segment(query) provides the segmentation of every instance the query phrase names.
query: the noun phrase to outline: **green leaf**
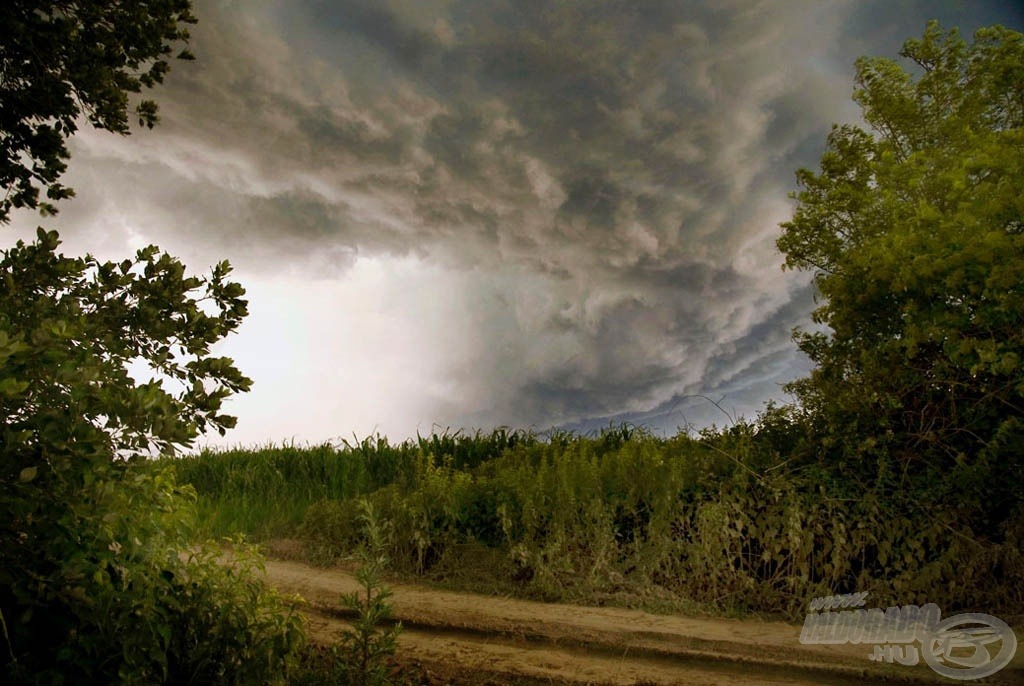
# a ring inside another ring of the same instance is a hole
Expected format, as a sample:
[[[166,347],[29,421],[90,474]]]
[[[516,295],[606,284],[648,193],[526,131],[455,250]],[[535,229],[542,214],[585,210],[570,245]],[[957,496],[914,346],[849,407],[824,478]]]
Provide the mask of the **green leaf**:
[[[20,381],[10,377],[0,379],[0,396],[4,396],[9,398],[13,398],[21,395],[27,390],[30,384],[28,381]]]

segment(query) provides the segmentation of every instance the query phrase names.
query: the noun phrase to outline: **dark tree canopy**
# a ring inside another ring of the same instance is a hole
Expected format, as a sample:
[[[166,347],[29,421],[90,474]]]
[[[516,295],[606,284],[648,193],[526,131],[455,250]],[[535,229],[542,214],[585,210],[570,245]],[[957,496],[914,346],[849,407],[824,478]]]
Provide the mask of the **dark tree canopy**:
[[[151,100],[139,100],[132,109],[129,96],[162,82],[169,69],[168,57],[193,58],[181,45],[190,37],[184,26],[195,22],[189,0],[6,0],[0,3],[0,188],[0,223],[8,222],[11,209],[25,207],[53,214],[56,210],[51,202],[72,196],[73,191],[59,183],[69,157],[65,140],[76,131],[82,115],[91,125],[122,134],[128,134],[133,113],[141,125],[152,127],[157,120],[157,105]]]
[[[797,208],[778,242],[789,268],[813,270],[822,303],[813,316],[828,332],[799,334],[799,345],[818,366],[810,378],[793,385],[803,401],[823,418],[825,432],[844,436],[847,455],[883,442],[907,464],[941,471],[978,460],[1020,461],[1024,432],[1024,35],[999,26],[978,30],[973,44],[931,22],[922,38],[907,41],[900,54],[914,63],[912,74],[890,59],[864,58],[858,61],[855,97],[871,130],[847,125],[833,128],[819,173],[801,169]]]

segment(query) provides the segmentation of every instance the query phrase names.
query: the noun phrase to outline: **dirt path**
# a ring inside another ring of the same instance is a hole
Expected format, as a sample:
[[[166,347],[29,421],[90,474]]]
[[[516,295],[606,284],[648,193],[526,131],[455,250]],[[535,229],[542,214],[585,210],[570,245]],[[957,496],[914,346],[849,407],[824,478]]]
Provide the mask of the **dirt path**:
[[[540,683],[633,685],[642,684],[685,684],[746,686],[754,684],[795,685],[889,683],[956,683],[937,675],[923,663],[915,667],[870,662],[870,646],[804,646],[799,643],[800,626],[781,623],[719,619],[696,619],[614,608],[591,608],[451,592],[419,586],[392,584],[394,615],[405,627],[399,639],[399,657],[419,665],[439,682],[453,680],[463,683]],[[267,580],[283,592],[301,594],[309,603],[310,634],[315,642],[332,643],[348,626],[338,598],[359,588],[350,574],[342,570],[314,568],[295,561],[267,560]],[[1024,684],[1024,666],[1019,656],[1011,665],[982,683]]]

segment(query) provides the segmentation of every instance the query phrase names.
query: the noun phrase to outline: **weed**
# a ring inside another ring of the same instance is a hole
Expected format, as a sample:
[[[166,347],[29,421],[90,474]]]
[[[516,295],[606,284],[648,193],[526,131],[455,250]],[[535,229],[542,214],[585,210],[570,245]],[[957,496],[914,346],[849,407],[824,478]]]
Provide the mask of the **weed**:
[[[384,626],[390,618],[391,606],[388,601],[392,593],[382,582],[380,574],[388,566],[385,550],[390,533],[388,524],[380,520],[369,501],[364,499],[359,501],[366,542],[359,554],[361,565],[355,575],[361,586],[361,590],[342,597],[342,602],[356,613],[353,628],[344,634],[336,651],[343,658],[341,663],[343,683],[349,686],[380,686],[399,682],[400,676],[391,663],[396,647],[396,642],[401,629],[401,623]]]

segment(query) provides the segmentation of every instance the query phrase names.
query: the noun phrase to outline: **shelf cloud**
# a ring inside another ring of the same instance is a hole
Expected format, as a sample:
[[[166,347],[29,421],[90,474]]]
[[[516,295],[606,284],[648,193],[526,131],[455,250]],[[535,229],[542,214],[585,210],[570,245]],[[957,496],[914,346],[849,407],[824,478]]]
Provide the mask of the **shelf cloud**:
[[[1021,14],[1000,2],[943,3],[721,1],[694,3],[675,0],[566,2],[491,0],[198,0],[193,41],[197,62],[174,65],[165,85],[154,93],[162,111],[159,127],[124,138],[83,130],[74,140],[68,182],[78,193],[48,225],[61,229],[67,248],[113,256],[154,241],[198,271],[226,257],[249,290],[252,317],[223,347],[255,381],[254,391],[230,405],[241,421],[226,441],[313,440],[378,430],[398,438],[441,427],[592,427],[617,416],[668,431],[727,419],[706,397],[749,417],[809,367],[789,338],[793,327],[808,325],[814,297],[806,274],[783,272],[774,239],[791,212],[796,168],[816,165],[832,123],[858,120],[851,96],[854,58],[862,54],[892,55],[933,16],[968,33],[986,22],[1020,26]],[[21,214],[15,227],[23,231],[42,220]]]

